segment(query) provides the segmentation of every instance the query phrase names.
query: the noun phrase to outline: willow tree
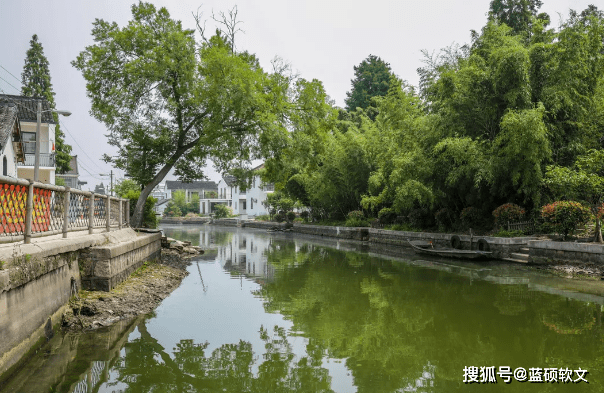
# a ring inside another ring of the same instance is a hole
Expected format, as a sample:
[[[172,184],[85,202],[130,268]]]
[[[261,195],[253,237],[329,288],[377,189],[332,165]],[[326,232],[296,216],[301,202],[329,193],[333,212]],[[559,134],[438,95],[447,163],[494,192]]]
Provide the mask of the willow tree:
[[[269,98],[271,78],[262,70],[255,56],[245,52],[237,53],[219,31],[200,45],[196,43],[193,30],[184,29],[179,21],[173,20],[165,8],[157,9],[151,4],[141,2],[132,6],[132,20],[124,27],[98,19],[94,22],[92,33],[95,43],[82,51],[72,65],[81,71],[87,82],[87,93],[92,102],[91,114],[107,126],[109,143],[117,148],[118,154],[111,157],[105,154],[105,160],[125,170],[142,188],[132,219],[132,226],[141,226],[144,202],[153,189],[174,168],[179,180],[188,181],[204,178],[203,168],[210,157],[221,171],[226,171],[234,160],[245,163],[252,159],[259,135],[266,126],[276,127]],[[270,100],[280,100],[278,93],[270,94]]]

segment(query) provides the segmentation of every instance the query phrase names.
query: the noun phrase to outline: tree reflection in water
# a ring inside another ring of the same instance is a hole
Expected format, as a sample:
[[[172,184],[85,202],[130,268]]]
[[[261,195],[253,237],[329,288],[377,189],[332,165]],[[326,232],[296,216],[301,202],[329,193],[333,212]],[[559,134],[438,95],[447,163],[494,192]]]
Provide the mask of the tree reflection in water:
[[[322,360],[325,349],[311,339],[306,346],[306,356],[300,358],[294,355],[285,330],[277,326],[271,331],[261,326],[259,336],[264,343],[264,353],[261,358],[254,352],[251,343],[241,340],[235,344],[225,344],[216,349],[208,356],[206,353],[209,343],[196,344],[191,340],[181,340],[175,346],[172,358],[147,329],[145,320],[137,326],[141,336],[125,345],[125,354],[116,361],[113,371],[118,372],[118,377],[109,386],[121,383],[128,385],[128,391],[143,392],[273,392],[330,392],[331,379],[327,369],[322,367]]]

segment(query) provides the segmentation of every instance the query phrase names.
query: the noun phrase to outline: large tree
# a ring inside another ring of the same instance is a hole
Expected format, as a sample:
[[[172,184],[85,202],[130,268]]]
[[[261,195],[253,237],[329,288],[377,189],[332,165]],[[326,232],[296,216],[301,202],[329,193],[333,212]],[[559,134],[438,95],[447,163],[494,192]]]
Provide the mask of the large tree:
[[[374,55],[370,55],[367,59],[363,60],[359,65],[354,67],[354,77],[351,81],[352,86],[351,91],[347,92],[347,97],[345,100],[347,110],[352,111],[358,108],[366,109],[371,105],[373,97],[383,97],[388,93],[390,81],[390,77],[393,76],[389,63],[387,63],[380,58]]]
[[[537,13],[539,9],[543,4],[541,0],[493,0],[490,4],[489,16],[496,19],[501,23],[504,23],[513,29],[514,33],[519,34],[529,34],[532,26],[532,22],[533,18],[538,17]],[[549,20],[549,17],[545,14],[540,14],[540,18]]]
[[[141,2],[132,6],[133,19],[124,27],[97,19],[92,32],[95,44],[86,48],[72,64],[82,72],[87,82],[88,95],[92,102],[91,114],[109,128],[109,143],[119,148],[117,155],[106,159],[125,171],[141,185],[142,191],[132,218],[132,226],[141,225],[144,202],[155,186],[174,168],[177,176],[184,181],[204,178],[203,167],[209,157],[222,173],[232,168],[233,162],[246,166],[258,151],[258,138],[263,131],[280,127],[280,119],[273,114],[283,96],[270,86],[276,80],[265,73],[254,56],[246,52],[236,52],[219,31],[198,46],[194,38],[194,31],[183,28],[180,21],[173,20],[165,8],[157,9],[151,4]]]
[[[55,94],[52,87],[48,61],[44,54],[42,44],[38,41],[38,36],[34,34],[30,42],[30,47],[26,53],[25,63],[22,74],[22,89],[21,94],[25,96],[37,98],[43,98],[47,100],[52,108],[55,109],[55,102],[54,98]],[[64,173],[70,170],[69,164],[71,159],[70,155],[72,147],[64,142],[64,135],[60,128],[58,114],[53,112],[52,115],[56,124],[55,131],[55,144],[57,172]]]

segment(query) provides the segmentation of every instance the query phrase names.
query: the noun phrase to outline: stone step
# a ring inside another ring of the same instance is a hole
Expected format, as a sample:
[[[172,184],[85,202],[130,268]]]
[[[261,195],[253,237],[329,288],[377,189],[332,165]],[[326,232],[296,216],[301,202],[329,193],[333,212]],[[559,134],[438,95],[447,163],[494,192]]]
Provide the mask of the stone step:
[[[517,263],[521,263],[524,264],[528,263],[528,260],[519,259],[509,258],[502,258],[502,260],[509,262]]]
[[[529,258],[529,255],[524,253],[511,253],[510,256],[510,258],[520,260],[524,260],[522,261],[528,262]]]
[[[528,247],[522,247],[524,248],[520,248],[520,251],[525,254],[528,254],[530,250]]]

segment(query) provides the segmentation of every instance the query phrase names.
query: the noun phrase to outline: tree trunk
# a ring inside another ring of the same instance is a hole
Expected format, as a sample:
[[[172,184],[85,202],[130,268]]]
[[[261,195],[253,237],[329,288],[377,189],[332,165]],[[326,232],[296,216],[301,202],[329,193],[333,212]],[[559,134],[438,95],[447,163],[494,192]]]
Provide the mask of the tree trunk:
[[[601,223],[600,219],[596,217],[596,226],[595,230],[594,239],[593,241],[599,243],[604,243],[601,230]]]
[[[143,222],[144,206],[146,202],[147,198],[151,193],[155,186],[159,184],[169,172],[172,168],[174,164],[166,164],[158,173],[149,184],[147,184],[141,192],[136,204],[135,209],[130,221],[131,227],[138,228],[142,226]]]

